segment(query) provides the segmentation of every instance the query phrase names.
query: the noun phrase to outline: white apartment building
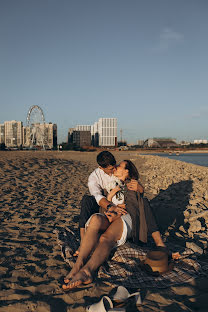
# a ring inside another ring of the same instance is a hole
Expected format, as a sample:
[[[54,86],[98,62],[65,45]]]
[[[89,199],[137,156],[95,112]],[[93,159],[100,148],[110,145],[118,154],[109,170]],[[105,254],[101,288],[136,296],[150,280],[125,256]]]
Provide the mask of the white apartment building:
[[[96,123],[92,126],[92,135],[93,135],[96,137],[97,134],[98,144],[101,147],[112,147],[117,145],[117,118],[99,118],[98,122],[94,122]]]
[[[5,121],[4,123],[5,129],[4,128],[5,139],[5,145],[8,147],[17,147],[21,146],[23,142],[23,138],[22,127],[23,126],[21,121],[17,121],[14,120],[10,121]]]

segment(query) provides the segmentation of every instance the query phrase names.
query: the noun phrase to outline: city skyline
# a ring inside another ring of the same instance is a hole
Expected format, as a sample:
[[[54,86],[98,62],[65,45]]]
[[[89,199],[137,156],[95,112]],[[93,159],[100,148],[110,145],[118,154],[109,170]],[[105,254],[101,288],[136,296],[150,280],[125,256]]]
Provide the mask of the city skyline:
[[[67,136],[65,141],[60,141],[55,144],[68,143],[69,141],[69,136],[74,132],[72,131],[79,132],[84,132],[89,131],[91,134],[91,146],[109,146],[117,146],[118,143],[124,143],[128,145],[143,145],[145,142],[157,140],[167,140],[174,141],[179,144],[193,143],[194,144],[207,144],[208,139],[202,139],[200,138],[189,141],[182,140],[180,141],[175,138],[171,137],[163,136],[159,137],[153,136],[144,138],[143,140],[139,139],[134,143],[130,142],[127,140],[123,139],[122,134],[122,128],[120,131],[120,138],[117,129],[117,118],[112,117],[108,118],[101,118],[97,121],[95,121],[93,125],[77,125],[71,128],[68,128]],[[25,140],[24,135],[25,137],[24,131],[32,126],[24,125],[23,121],[19,120],[20,121],[14,120],[7,120],[0,124],[0,143],[6,143],[4,140],[2,141],[1,135],[3,135],[1,127],[5,128],[5,124],[20,123],[22,126],[23,135],[22,139]],[[114,120],[113,125],[115,121],[116,126],[111,127],[113,132],[107,134],[106,130],[101,130],[110,126],[102,120],[110,120],[108,119]],[[97,143],[94,145],[92,137],[97,134],[102,137],[105,137],[104,141],[101,140],[100,144]],[[46,127],[51,126],[56,126],[56,140],[58,132],[57,129],[57,124],[45,121],[44,124]],[[43,122],[42,124],[40,120],[40,123],[35,123],[34,126],[39,127],[43,126]],[[28,146],[28,143],[24,142],[23,146]],[[14,144],[18,146],[23,144]],[[30,110],[33,108],[31,106]],[[110,139],[111,135],[113,137]],[[114,139],[116,143],[114,144]],[[109,144],[104,144],[107,143]]]
[[[207,15],[208,3],[204,0],[174,0],[150,0],[146,1],[134,0],[127,1],[121,0],[99,2],[95,0],[80,1],[60,0],[47,1],[3,0],[0,3],[0,64],[1,68],[0,77],[0,124],[8,120],[26,121],[28,110],[33,105],[38,105],[43,109],[47,122],[57,123],[59,143],[66,141],[68,129],[79,124],[92,124],[101,117],[105,118],[114,117],[118,119],[118,140],[122,128],[122,139],[135,144],[137,140],[155,137],[171,137],[180,140],[208,139],[208,129],[207,124],[208,114],[207,91],[208,66],[207,57],[208,52],[207,33],[208,20]]]

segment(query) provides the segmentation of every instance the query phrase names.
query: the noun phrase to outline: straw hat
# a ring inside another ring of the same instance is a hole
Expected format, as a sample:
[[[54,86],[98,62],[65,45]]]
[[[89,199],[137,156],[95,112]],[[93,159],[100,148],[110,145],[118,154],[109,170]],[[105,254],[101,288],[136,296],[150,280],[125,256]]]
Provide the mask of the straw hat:
[[[169,272],[170,271],[173,269],[173,262],[170,262],[169,264],[168,257],[168,253],[164,251],[158,250],[148,251],[146,258],[142,263],[142,267],[149,273],[154,275],[158,275]]]

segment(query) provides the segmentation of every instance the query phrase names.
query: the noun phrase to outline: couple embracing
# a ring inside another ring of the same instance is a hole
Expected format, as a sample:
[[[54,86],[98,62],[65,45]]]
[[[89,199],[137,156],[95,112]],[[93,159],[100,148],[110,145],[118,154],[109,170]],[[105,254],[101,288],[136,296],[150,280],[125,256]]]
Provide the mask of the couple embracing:
[[[76,263],[64,280],[63,290],[67,290],[75,288],[82,284],[87,284],[92,282],[94,274],[99,267],[109,256],[112,249],[122,245],[129,239],[136,243],[142,242],[146,243],[148,235],[151,235],[157,246],[165,246],[163,242],[152,212],[148,202],[143,196],[144,188],[139,182],[139,174],[134,164],[129,160],[123,160],[118,166],[113,155],[108,151],[103,151],[97,155],[97,159],[98,167],[90,175],[88,181],[89,190],[91,195],[85,195],[81,202],[80,222],[79,222],[81,242],[79,250],[75,254],[77,257]]]

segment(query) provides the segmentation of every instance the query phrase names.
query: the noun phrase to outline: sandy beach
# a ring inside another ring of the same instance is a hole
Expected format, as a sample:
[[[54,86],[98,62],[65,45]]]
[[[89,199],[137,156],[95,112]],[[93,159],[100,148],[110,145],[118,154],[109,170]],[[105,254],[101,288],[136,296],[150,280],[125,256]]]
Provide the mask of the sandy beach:
[[[50,312],[83,312],[87,305],[96,302],[104,295],[108,295],[112,288],[97,281],[92,287],[84,289],[77,289],[65,294],[61,288],[63,278],[69,271],[69,265],[63,261],[54,230],[58,228],[64,228],[69,224],[77,228],[81,197],[87,192],[87,178],[96,166],[96,152],[10,151],[12,152],[0,152],[0,215],[1,219],[0,236],[0,312]],[[131,159],[140,171],[141,181],[145,188],[145,194],[150,201],[165,239],[193,249],[201,261],[208,262],[207,252],[208,222],[208,168],[150,155],[144,156],[134,152],[113,152],[118,162],[123,159]],[[163,289],[150,289],[142,290],[142,306],[137,308],[127,307],[126,311],[208,311],[208,278],[202,274],[199,278],[193,279],[191,282]]]

